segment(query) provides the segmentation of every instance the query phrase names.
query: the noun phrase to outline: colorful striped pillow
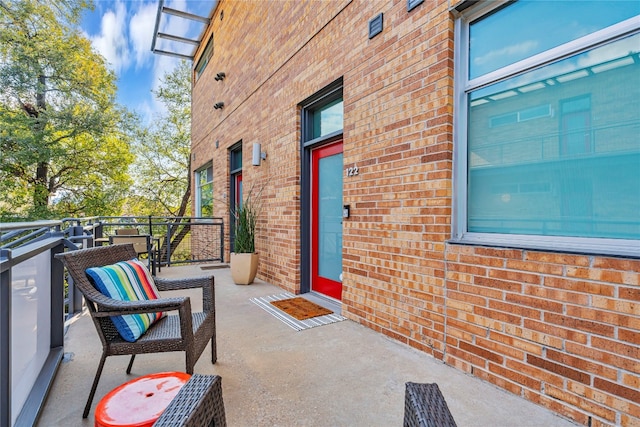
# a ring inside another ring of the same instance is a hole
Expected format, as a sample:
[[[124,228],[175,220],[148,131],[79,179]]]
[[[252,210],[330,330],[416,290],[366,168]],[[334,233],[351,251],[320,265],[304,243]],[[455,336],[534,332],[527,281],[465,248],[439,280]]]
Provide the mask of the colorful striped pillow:
[[[116,300],[127,301],[154,300],[159,298],[159,293],[152,277],[146,267],[136,259],[102,267],[88,268],[86,273],[97,289],[104,295]],[[129,342],[134,342],[156,321],[163,317],[165,313],[159,313],[124,315],[111,317],[116,328],[123,339]]]

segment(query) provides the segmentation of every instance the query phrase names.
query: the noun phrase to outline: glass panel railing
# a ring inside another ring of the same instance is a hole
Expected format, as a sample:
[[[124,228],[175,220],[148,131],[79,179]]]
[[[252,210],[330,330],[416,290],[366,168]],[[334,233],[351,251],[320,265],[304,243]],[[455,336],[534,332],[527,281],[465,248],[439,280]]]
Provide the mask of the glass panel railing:
[[[11,361],[12,423],[14,423],[34,385],[50,352],[51,336],[51,256],[50,252],[46,251],[16,265],[12,270],[11,291],[12,316],[11,321]]]

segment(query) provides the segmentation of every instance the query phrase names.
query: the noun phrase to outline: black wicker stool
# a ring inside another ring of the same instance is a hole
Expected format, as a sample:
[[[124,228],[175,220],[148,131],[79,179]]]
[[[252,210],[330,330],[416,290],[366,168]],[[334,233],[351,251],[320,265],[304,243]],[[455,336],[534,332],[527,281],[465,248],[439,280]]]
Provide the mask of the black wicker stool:
[[[437,384],[425,384],[406,382],[405,400],[404,427],[457,427],[444,398]]]
[[[167,407],[158,420],[154,423],[154,427],[226,427],[226,420],[222,396],[221,377],[216,375],[204,375],[194,374]]]

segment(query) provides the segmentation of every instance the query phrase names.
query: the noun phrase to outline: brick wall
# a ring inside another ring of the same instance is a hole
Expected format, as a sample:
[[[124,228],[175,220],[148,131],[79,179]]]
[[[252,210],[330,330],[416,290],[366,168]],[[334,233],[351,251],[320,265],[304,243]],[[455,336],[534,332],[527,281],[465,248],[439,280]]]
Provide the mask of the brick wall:
[[[243,142],[243,184],[246,192],[253,188],[261,193],[262,211],[269,213],[260,217],[256,245],[261,257],[259,277],[295,293],[300,288],[300,162],[299,147],[300,117],[298,103],[345,73],[346,59],[335,57],[332,63],[317,61],[318,43],[329,46],[338,35],[318,41],[317,34],[327,22],[331,22],[349,1],[283,2],[244,1],[219,4],[210,29],[214,32],[214,56],[193,89],[192,134],[193,170],[213,159],[214,181],[214,216],[224,217],[228,236],[229,158],[228,149],[239,141]],[[260,167],[251,167],[251,151],[253,142],[260,142],[269,157]],[[217,72],[225,72],[227,76],[222,82],[213,80]],[[221,101],[226,104],[223,110],[214,110],[213,104]],[[292,22],[297,25],[285,32]],[[218,18],[224,10],[224,19]],[[344,45],[341,50],[348,52]],[[228,237],[225,244],[229,248]]]
[[[640,416],[640,378],[639,343],[640,261],[581,255],[451,245],[447,247],[446,283],[447,363],[573,418],[586,425],[590,414],[595,426],[600,422],[627,425],[636,425]]]
[[[351,217],[343,224],[343,313],[351,319],[581,423],[640,425],[640,307],[640,260],[610,258],[447,244],[451,235],[453,146],[453,21],[448,0],[428,0],[408,13],[405,0],[259,1],[221,1],[210,28],[214,33],[214,57],[193,89],[192,149],[194,170],[213,160],[215,215],[224,217],[228,229],[229,147],[242,140],[244,153],[243,174],[244,189],[260,188],[263,213],[259,223],[257,247],[261,255],[259,278],[298,294],[301,281],[301,211],[300,102],[342,76],[344,83],[344,167],[358,166],[359,175],[344,178],[344,204],[351,204]],[[269,157],[258,167],[251,167],[251,145],[259,141]],[[368,20],[383,12],[384,31],[368,40]],[[214,81],[216,72],[228,74],[223,82]],[[214,102],[225,102],[224,110],[213,110]]]

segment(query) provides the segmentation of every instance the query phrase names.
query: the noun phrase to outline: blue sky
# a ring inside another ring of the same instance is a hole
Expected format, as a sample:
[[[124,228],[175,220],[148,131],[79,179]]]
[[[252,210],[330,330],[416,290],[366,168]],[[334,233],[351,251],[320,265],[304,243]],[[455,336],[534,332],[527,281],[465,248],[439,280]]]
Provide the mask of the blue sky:
[[[152,54],[151,47],[159,0],[95,0],[95,10],[85,12],[82,22],[82,29],[91,42],[96,51],[103,55],[118,78],[118,102],[138,114],[146,121],[151,120],[156,112],[162,111],[162,106],[155,100],[151,91],[157,87],[162,76],[176,66],[179,60],[165,55]],[[181,18],[165,15],[160,23],[160,30],[166,32],[191,38],[197,38],[202,31],[203,26]],[[214,2],[209,0],[183,0],[173,1],[165,0],[165,6],[207,17]],[[171,50],[169,46],[157,46]]]

